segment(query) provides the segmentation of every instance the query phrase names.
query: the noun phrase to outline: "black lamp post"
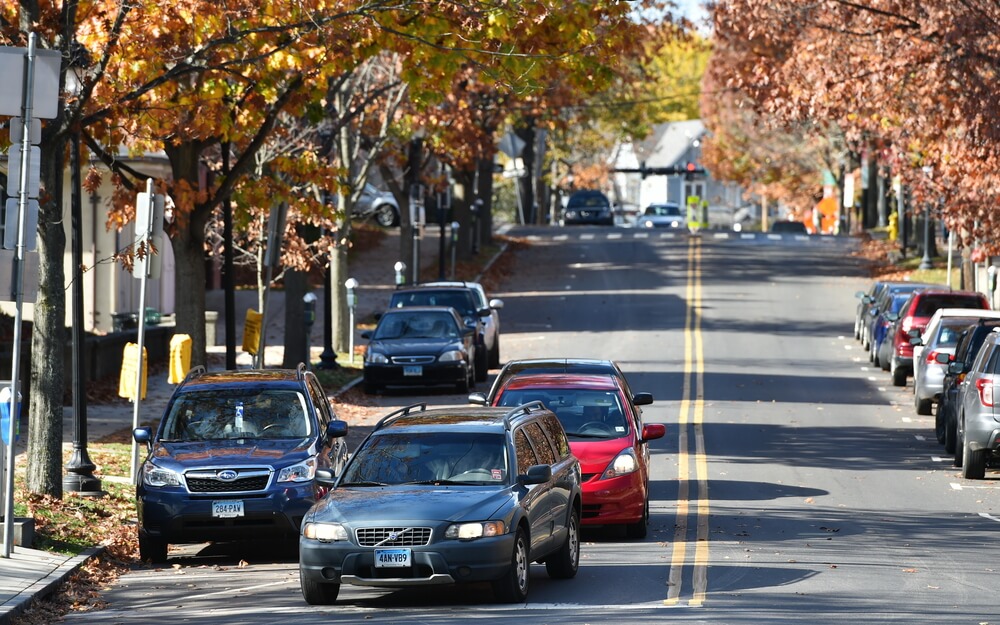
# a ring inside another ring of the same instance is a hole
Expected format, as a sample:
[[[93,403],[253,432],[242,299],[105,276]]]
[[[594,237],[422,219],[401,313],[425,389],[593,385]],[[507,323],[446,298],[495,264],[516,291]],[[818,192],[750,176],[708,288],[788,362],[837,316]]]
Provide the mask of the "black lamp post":
[[[325,272],[324,293],[323,297],[324,333],[324,348],[320,355],[320,362],[317,368],[326,370],[337,369],[340,365],[336,362],[337,356],[333,346],[332,315],[333,315],[332,304],[332,270],[329,253],[328,252]]]
[[[80,147],[79,129],[74,128],[70,136],[71,200],[71,241],[73,264],[72,309],[72,367],[73,371],[72,396],[74,411],[74,431],[72,455],[66,466],[67,474],[63,477],[63,491],[90,496],[102,496],[101,482],[93,473],[96,466],[89,458],[87,450],[87,432],[86,399],[83,389],[85,340],[83,334],[83,326],[82,213]],[[70,87],[74,92],[79,92],[79,79],[72,69],[66,76],[72,80]]]
[[[931,237],[931,216],[932,210],[929,204],[925,210],[924,219],[924,228],[923,255],[918,268],[922,270],[931,269],[933,265],[930,255]],[[923,169],[924,174],[930,179],[933,170],[926,165]]]

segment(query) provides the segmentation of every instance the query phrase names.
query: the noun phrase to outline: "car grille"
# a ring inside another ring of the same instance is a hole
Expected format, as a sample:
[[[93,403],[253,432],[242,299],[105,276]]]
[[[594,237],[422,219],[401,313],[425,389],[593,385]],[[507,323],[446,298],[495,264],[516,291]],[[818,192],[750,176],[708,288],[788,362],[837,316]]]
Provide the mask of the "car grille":
[[[391,359],[394,364],[401,364],[405,365],[416,364],[430,364],[434,362],[436,357],[432,355],[426,356],[400,356],[392,357]]]
[[[357,543],[361,546],[372,547],[376,546],[397,547],[409,547],[429,544],[432,532],[431,528],[423,527],[406,528],[402,527],[378,527],[376,528],[360,528],[355,531]]]
[[[228,493],[262,491],[266,489],[270,480],[271,473],[270,469],[250,468],[228,470],[236,474],[235,479],[222,479],[227,470],[210,470],[190,471],[185,474],[185,479],[189,492],[196,493]]]

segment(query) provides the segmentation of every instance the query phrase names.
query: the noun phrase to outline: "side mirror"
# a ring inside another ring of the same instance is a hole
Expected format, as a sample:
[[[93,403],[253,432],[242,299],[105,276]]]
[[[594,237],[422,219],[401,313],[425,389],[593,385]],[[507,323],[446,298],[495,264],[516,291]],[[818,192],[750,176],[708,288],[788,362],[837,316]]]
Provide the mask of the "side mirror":
[[[899,317],[898,313],[888,312],[885,316],[888,321],[893,323],[897,321]]]
[[[666,426],[663,424],[644,424],[641,437],[643,441],[648,441],[662,438],[666,433]]]
[[[907,332],[908,336],[915,338],[919,338],[921,335],[921,331],[916,329],[912,329]]]
[[[492,309],[499,310],[503,308],[504,304],[503,300],[495,298],[489,301],[489,305]]]
[[[346,421],[340,420],[333,420],[327,425],[326,434],[327,438],[339,438],[346,437],[348,432],[348,425]]]
[[[939,352],[935,354],[935,363],[940,364],[946,365],[952,360],[954,356],[950,354],[943,352]]]
[[[923,345],[922,337],[920,335],[916,335],[910,334],[910,338],[909,343],[914,346],[919,346]]]
[[[964,369],[965,369],[963,361],[949,361],[947,371],[949,375],[957,376],[965,373]]]
[[[336,480],[336,478],[333,472],[327,468],[317,468],[315,477],[315,481],[320,484],[326,486],[333,486]]]
[[[152,430],[148,427],[138,427],[133,430],[132,434],[135,441],[139,444],[146,445],[147,451],[151,449],[152,445]]]
[[[633,397],[633,404],[636,406],[648,405],[653,403],[654,399],[652,394],[648,392],[638,392]]]
[[[858,291],[855,293],[855,297],[861,299],[859,298],[864,298],[866,295],[867,294],[863,291]]]
[[[534,465],[529,467],[526,474],[518,476],[518,482],[524,485],[542,484],[551,480],[552,476],[552,470],[550,465]]]
[[[468,395],[468,403],[474,405],[487,406],[489,405],[485,393],[479,392],[475,392]]]

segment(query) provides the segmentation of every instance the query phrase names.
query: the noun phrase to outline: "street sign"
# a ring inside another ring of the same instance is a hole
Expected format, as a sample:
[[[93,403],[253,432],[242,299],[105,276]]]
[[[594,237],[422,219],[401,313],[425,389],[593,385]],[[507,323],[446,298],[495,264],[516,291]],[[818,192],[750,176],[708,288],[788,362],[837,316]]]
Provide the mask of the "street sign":
[[[19,196],[21,191],[20,178],[22,155],[21,145],[15,143],[8,151],[8,172],[15,172],[15,175],[8,175],[8,196],[13,197]],[[28,178],[28,198],[37,198],[40,190],[40,147],[34,145],[30,147]]]
[[[514,134],[508,131],[501,139],[498,146],[501,151],[511,158],[519,157],[524,149],[526,142]]]
[[[54,50],[36,49],[34,67],[32,117],[43,119],[52,119],[57,116],[59,99],[59,75],[62,58],[60,51]],[[0,91],[0,115],[11,116],[18,116],[22,114],[24,87],[25,60],[28,50],[24,48],[12,47],[0,47],[0,76],[5,76],[3,87]]]
[[[18,215],[19,203],[16,198],[8,198],[5,204],[5,220],[3,232],[3,248],[9,250],[15,249],[17,243]],[[33,252],[37,250],[37,232],[39,205],[37,200],[32,199],[27,201],[27,208],[24,221],[24,249]]]

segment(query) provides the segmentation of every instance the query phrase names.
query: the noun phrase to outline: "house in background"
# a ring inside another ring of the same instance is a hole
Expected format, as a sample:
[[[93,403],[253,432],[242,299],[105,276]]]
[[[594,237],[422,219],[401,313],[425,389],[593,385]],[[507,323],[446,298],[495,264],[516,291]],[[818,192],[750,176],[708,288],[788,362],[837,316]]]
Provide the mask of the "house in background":
[[[84,331],[102,334],[115,330],[115,314],[138,313],[140,304],[140,281],[113,259],[116,254],[126,249],[134,240],[134,224],[129,224],[120,232],[107,229],[107,216],[113,191],[110,175],[105,171],[101,187],[93,193],[82,190],[81,223],[82,245]],[[164,236],[159,251],[161,258],[161,273],[158,279],[148,281],[146,289],[146,306],[164,314],[173,313],[175,305],[174,258],[170,242]],[[63,223],[66,240],[64,267],[66,286],[66,326],[72,326],[72,282],[76,274],[72,256],[71,173],[67,168],[63,184]],[[122,152],[118,157],[137,171],[144,171],[154,178],[170,176],[169,164],[164,153],[155,153],[133,158]],[[34,298],[24,300],[23,317],[26,321],[32,321]],[[15,302],[2,301],[0,305],[0,312],[14,317]],[[6,172],[7,160],[5,155],[0,155],[0,166]],[[25,292],[35,293],[37,285],[26,285]],[[0,220],[0,235],[7,225]]]
[[[634,206],[639,212],[650,204],[672,202],[686,207],[689,197],[696,196],[707,203],[709,224],[714,227],[731,228],[734,214],[749,203],[744,199],[744,191],[739,185],[714,180],[709,172],[693,174],[682,173],[641,175],[640,169],[659,170],[673,168],[680,172],[686,171],[689,165],[701,170],[701,143],[707,132],[700,119],[658,124],[645,140],[620,144],[616,150],[613,168],[620,171],[614,174],[614,199],[622,206]]]

